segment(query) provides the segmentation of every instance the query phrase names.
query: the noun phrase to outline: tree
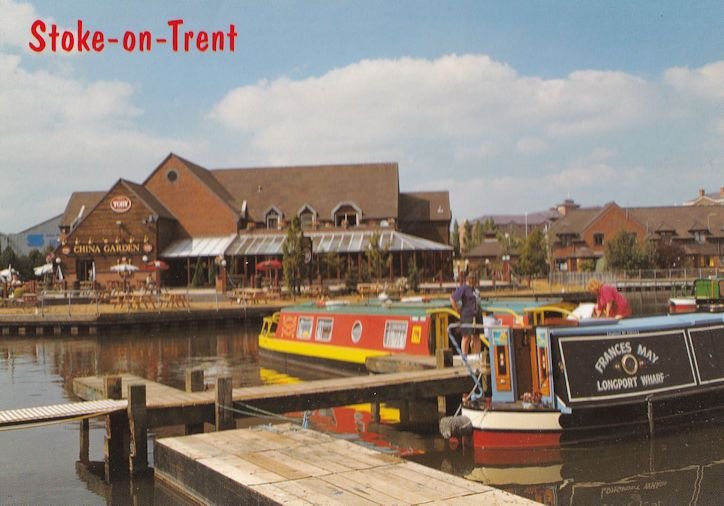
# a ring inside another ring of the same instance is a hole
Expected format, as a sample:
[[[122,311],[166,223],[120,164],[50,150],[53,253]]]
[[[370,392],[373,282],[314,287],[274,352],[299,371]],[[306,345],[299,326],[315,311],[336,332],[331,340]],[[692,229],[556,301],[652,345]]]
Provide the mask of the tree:
[[[657,268],[667,269],[670,268],[680,268],[684,266],[685,262],[685,253],[681,245],[671,242],[656,241],[654,248],[655,252],[655,264]]]
[[[521,249],[521,253],[515,268],[516,272],[520,275],[527,277],[527,283],[530,287],[532,277],[544,276],[547,272],[547,263],[545,237],[539,229],[534,229],[523,243]]]
[[[417,292],[419,288],[420,280],[420,274],[418,270],[415,262],[410,262],[408,268],[407,285],[413,292]]]
[[[605,254],[608,266],[612,269],[630,270],[650,267],[651,264],[647,246],[639,244],[635,234],[621,229],[606,243],[605,250]]]
[[[365,253],[372,273],[378,282],[382,277],[383,269],[389,268],[391,261],[391,256],[389,253],[389,245],[382,247],[380,243],[381,235],[375,231],[370,237]]]
[[[304,235],[300,225],[298,217],[294,216],[287,231],[287,236],[282,246],[283,256],[283,271],[285,283],[290,293],[298,295],[301,291],[301,285],[304,274],[304,254],[303,249]]]
[[[467,254],[473,246],[472,241],[473,243],[472,232],[472,226],[470,222],[466,220],[463,225],[463,242],[464,240],[463,248],[463,252]]]
[[[330,272],[335,278],[339,278],[339,274],[340,268],[342,264],[342,259],[337,252],[333,251],[328,251],[330,252],[319,253],[320,263],[320,270],[323,268],[326,272],[326,274],[329,278]],[[324,277],[324,275],[320,272],[320,276]]]
[[[459,224],[456,218],[453,223],[453,226],[450,239],[450,242],[453,249],[453,258],[460,258],[460,243]]]

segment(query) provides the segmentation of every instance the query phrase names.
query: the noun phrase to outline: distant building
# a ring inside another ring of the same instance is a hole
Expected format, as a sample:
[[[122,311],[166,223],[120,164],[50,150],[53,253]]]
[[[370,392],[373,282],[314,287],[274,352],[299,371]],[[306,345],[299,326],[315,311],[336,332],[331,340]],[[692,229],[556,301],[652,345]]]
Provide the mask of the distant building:
[[[0,248],[5,249],[9,245],[17,256],[27,255],[33,250],[37,250],[42,253],[49,248],[56,248],[59,244],[59,225],[61,221],[62,215],[58,215],[32,227],[17,233],[11,233],[6,235],[0,234]]]
[[[724,205],[724,186],[720,186],[719,192],[706,193],[704,189],[700,189],[698,197],[692,200],[686,202],[682,205],[689,206],[703,206],[720,205]]]
[[[573,209],[552,225],[548,236],[550,247],[549,259],[552,269],[562,271],[580,271],[588,261],[595,261],[604,256],[606,242],[618,232],[624,230],[635,234],[639,240],[659,241],[680,246],[684,254],[681,264],[696,267],[721,267],[724,263],[724,207],[713,207],[703,205],[656,207],[622,208],[613,202],[601,207]]]

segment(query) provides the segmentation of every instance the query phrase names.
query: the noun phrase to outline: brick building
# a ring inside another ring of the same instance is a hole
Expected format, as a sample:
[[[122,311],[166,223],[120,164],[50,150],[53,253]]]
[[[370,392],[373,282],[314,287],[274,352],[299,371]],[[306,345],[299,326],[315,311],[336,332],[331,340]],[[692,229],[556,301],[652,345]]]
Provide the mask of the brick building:
[[[119,279],[111,267],[119,263],[130,263],[142,267],[163,259],[170,267],[163,275],[165,284],[186,285],[197,278],[211,285],[221,265],[245,284],[252,279],[261,260],[281,259],[287,226],[295,215],[313,244],[312,267],[321,276],[337,277],[348,269],[364,270],[365,252],[372,236],[379,235],[381,246],[391,252],[388,277],[406,276],[412,262],[428,278],[451,278],[451,249],[447,241],[451,215],[448,192],[401,193],[399,189],[398,166],[394,163],[210,170],[170,153],[141,185],[120,178],[107,192],[78,192],[71,196],[61,222],[61,244],[56,255],[68,280],[85,281],[93,278],[102,283]],[[321,258],[327,253],[336,254],[341,261],[336,273],[326,271]]]
[[[656,207],[622,208],[613,202],[601,207],[571,209],[551,226],[549,233],[550,254],[549,258],[552,270],[573,271],[582,270],[584,263],[595,262],[604,255],[606,241],[622,229],[635,234],[638,239],[679,245],[685,257],[681,259],[681,266],[702,267],[720,267],[724,265],[724,207],[703,205]]]

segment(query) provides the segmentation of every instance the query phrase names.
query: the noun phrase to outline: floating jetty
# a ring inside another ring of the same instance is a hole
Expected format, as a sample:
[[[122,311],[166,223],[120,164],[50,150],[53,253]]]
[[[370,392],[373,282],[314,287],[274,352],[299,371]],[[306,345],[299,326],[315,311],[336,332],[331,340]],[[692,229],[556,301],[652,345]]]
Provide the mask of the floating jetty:
[[[532,505],[537,503],[484,485],[451,475],[331,436],[289,424],[280,424],[156,440],[154,451],[155,478],[197,501],[207,504],[292,504],[299,505],[322,504],[336,505],[363,504],[457,504]]]

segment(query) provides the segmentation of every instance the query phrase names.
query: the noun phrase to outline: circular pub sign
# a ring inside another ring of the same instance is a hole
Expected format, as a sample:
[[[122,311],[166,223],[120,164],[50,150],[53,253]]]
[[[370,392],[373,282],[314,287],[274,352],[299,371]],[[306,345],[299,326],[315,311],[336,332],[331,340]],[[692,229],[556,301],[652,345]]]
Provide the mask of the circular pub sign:
[[[130,198],[126,196],[116,196],[111,199],[110,203],[110,207],[113,212],[119,213],[123,213],[128,212],[131,208],[132,204]]]

